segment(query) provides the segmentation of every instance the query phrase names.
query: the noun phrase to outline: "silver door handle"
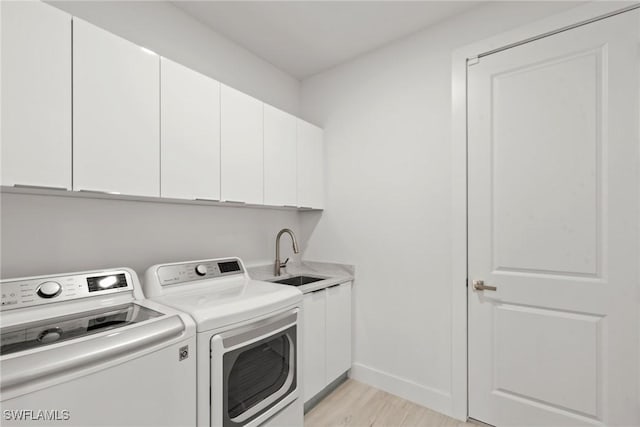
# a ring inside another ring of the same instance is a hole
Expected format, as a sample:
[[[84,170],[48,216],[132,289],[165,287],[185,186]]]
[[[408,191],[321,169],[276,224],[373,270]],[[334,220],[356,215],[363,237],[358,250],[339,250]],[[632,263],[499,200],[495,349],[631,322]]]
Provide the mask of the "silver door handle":
[[[485,285],[483,280],[473,280],[473,282],[472,282],[474,290],[479,290],[479,291],[483,290],[494,291],[498,290],[496,286],[493,286]]]

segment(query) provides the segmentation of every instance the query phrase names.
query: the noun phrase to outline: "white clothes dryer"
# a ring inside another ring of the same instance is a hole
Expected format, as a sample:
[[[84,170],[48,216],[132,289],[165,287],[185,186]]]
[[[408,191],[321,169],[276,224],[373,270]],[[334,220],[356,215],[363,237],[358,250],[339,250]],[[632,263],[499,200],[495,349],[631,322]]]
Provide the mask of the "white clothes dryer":
[[[293,287],[250,279],[240,258],[225,258],[155,265],[149,268],[145,274],[144,290],[146,297],[190,314],[196,322],[197,334],[197,423],[202,427],[272,426],[285,427],[298,427],[303,425],[303,405],[300,389],[299,367],[300,351],[298,332],[302,293]]]

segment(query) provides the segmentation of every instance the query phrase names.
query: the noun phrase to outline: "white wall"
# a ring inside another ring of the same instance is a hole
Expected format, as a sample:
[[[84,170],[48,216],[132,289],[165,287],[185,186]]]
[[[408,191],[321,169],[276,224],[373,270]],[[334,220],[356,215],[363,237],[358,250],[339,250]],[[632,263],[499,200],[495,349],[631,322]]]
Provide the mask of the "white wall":
[[[288,112],[295,115],[298,113],[299,94],[299,81],[244,48],[215,32],[178,8],[165,1],[52,1],[48,2],[57,7],[122,37],[193,69]]]
[[[249,263],[270,263],[275,257],[274,248],[276,232],[286,226],[297,232],[300,214],[289,211],[260,209],[178,205],[159,203],[10,194],[2,193],[0,197],[0,276],[4,278],[128,265],[141,273],[153,263],[237,255]],[[119,2],[70,1],[53,3],[58,7],[121,36],[294,114],[298,114],[299,82],[253,54],[215,33],[167,2]],[[299,244],[304,247],[307,238],[298,232]],[[282,248],[284,257],[291,255],[286,245]]]
[[[304,247],[307,238],[299,231],[299,213],[292,211],[238,207],[221,207],[136,201],[14,194],[3,193],[0,198],[1,276],[5,278],[124,266],[133,268],[140,275],[147,267],[157,263],[231,256],[240,256],[247,264],[267,264],[275,260],[275,236],[280,229],[288,227],[297,232],[299,243]],[[290,245],[282,244],[283,258],[293,257]]]
[[[451,281],[451,91],[451,54],[456,48],[576,5],[555,2],[527,3],[489,3],[439,25],[302,82],[301,110],[304,117],[325,128],[327,171],[327,194],[326,209],[322,217],[304,217],[301,227],[313,231],[304,258],[351,263],[356,266],[355,311],[354,377],[442,412],[452,414],[451,384],[452,368],[451,286],[465,286]]]

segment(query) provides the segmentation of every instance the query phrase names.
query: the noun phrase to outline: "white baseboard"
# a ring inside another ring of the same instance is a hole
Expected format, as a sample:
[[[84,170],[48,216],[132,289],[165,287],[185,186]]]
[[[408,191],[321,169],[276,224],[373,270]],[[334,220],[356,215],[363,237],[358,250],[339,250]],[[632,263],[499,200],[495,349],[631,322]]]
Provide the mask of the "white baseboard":
[[[353,363],[349,376],[356,380],[400,397],[446,415],[452,416],[452,398],[450,394],[446,392],[428,387],[417,383],[370,367],[359,363]]]

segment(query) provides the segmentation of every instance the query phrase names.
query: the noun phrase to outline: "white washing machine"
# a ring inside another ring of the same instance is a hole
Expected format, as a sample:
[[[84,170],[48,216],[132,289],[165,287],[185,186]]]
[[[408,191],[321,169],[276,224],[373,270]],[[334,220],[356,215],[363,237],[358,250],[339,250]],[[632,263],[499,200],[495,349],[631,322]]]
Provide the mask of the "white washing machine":
[[[196,320],[197,336],[197,422],[200,427],[273,426],[303,426],[303,404],[300,389],[298,328],[302,295],[300,291],[292,287],[250,279],[241,260],[237,258],[226,258],[156,265],[147,270],[144,283],[146,297],[190,314]]]
[[[1,299],[0,391],[2,411],[0,424],[26,426],[196,426],[196,389],[195,324],[189,316],[155,302],[143,300],[142,290],[135,273],[128,268],[13,279],[0,281]]]

